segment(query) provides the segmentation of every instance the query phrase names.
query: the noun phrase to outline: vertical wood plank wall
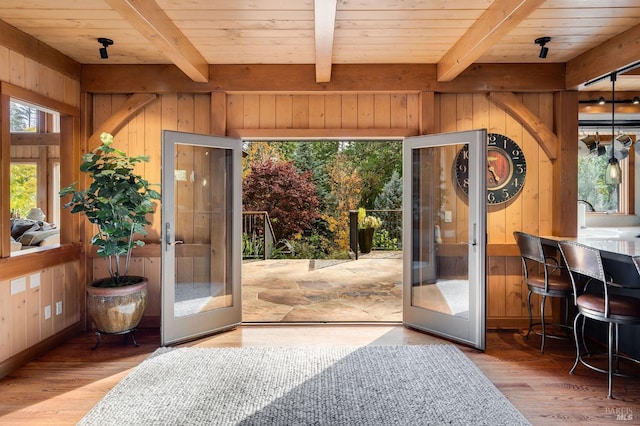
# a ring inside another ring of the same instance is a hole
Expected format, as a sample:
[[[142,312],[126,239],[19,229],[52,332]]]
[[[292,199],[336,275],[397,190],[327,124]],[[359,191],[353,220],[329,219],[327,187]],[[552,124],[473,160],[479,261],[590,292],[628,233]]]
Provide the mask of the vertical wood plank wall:
[[[392,128],[411,129],[419,133],[419,116],[432,116],[437,131],[446,132],[485,128],[490,132],[500,133],[510,137],[521,146],[527,161],[527,173],[526,182],[520,195],[507,204],[488,207],[488,243],[513,245],[513,255],[488,257],[489,275],[487,309],[489,327],[523,326],[527,317],[526,290],[522,280],[520,259],[515,248],[512,232],[518,230],[544,235],[551,234],[552,200],[552,164],[526,129],[503,110],[490,102],[485,94],[436,94],[435,111],[420,111],[420,94],[280,94],[227,94],[226,109],[226,129],[388,129]],[[160,99],[146,107],[121,130],[115,136],[115,145],[131,152],[149,154],[152,161],[142,166],[149,182],[160,182],[161,150],[161,129],[209,134],[212,124],[210,95],[175,93],[161,95]],[[150,299],[145,317],[153,323],[160,316],[160,258],[146,257],[138,260],[140,272],[150,277]],[[553,94],[518,94],[521,101],[549,127],[553,129]],[[93,131],[127,99],[122,95],[94,95],[93,100]],[[160,237],[159,208],[149,230],[148,243],[158,242]],[[443,227],[442,231],[462,232],[464,217]],[[94,259],[94,274],[102,273],[101,259]],[[451,206],[464,201],[457,197]]]
[[[4,361],[41,343],[70,327],[79,324],[82,310],[81,301],[83,283],[78,282],[81,274],[79,261],[68,262],[45,268],[34,264],[33,271],[27,275],[17,276],[14,270],[14,259],[4,259],[0,266],[0,349],[0,373],[4,371]],[[33,60],[0,44],[0,80],[68,105],[78,107],[80,103],[80,85],[79,81]],[[54,159],[60,156],[58,147],[29,147],[11,148],[11,158],[42,160],[45,158]],[[56,314],[55,302],[62,302],[62,314]],[[47,305],[51,310],[51,316],[45,319],[45,309]],[[24,257],[15,259],[15,263],[24,263]]]
[[[37,268],[30,274],[0,281],[0,312],[2,312],[0,323],[0,363],[79,322],[80,316],[79,295],[83,293],[83,286],[79,284],[79,262],[69,262],[52,267],[41,269]],[[61,301],[62,312],[57,311],[55,305]]]

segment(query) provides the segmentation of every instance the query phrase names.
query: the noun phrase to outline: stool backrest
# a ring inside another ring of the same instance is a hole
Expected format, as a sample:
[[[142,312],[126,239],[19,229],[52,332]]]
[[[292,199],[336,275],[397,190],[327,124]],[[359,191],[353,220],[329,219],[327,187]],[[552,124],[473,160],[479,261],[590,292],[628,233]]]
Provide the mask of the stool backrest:
[[[568,270],[606,283],[606,278],[599,250],[573,241],[560,241],[559,247]]]
[[[545,258],[541,242],[539,237],[519,231],[515,231],[513,234],[520,251],[521,257],[541,263],[545,263]]]
[[[603,289],[605,301],[605,316],[609,317],[608,285],[607,280],[599,250],[573,241],[561,241],[558,245],[564,261],[570,276],[574,292],[574,303],[577,303],[577,298],[580,294],[578,290],[578,278],[575,274],[579,274],[590,279],[589,282],[595,280],[601,284]]]

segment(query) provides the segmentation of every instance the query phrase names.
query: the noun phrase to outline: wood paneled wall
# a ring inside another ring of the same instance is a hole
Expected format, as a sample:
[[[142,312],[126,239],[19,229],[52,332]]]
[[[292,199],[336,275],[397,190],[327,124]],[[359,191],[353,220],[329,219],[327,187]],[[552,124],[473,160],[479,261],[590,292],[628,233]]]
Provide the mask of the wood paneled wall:
[[[419,96],[415,94],[378,94],[282,95],[237,94],[227,96],[227,129],[234,129],[397,129],[419,129]]]
[[[519,195],[507,203],[488,206],[487,227],[489,245],[514,245],[513,231],[520,230],[537,235],[551,235],[552,199],[552,181],[553,171],[552,164],[538,144],[525,128],[502,109],[490,102],[485,94],[440,94],[436,103],[439,105],[438,122],[440,132],[452,132],[482,128],[486,128],[489,133],[499,133],[510,137],[522,148],[527,164],[527,172],[525,184]],[[523,319],[527,317],[526,296],[528,291],[522,279],[522,266],[515,247],[511,247],[512,256],[492,256],[488,258],[487,304],[488,326],[499,326],[522,325]],[[539,117],[549,128],[553,128],[553,94],[523,94],[518,96],[525,106]],[[440,224],[445,243],[447,234],[466,232],[461,226],[460,221],[464,224],[467,220],[462,216],[459,221]],[[450,209],[454,211],[465,200],[458,195],[450,204]],[[539,299],[533,297],[532,302],[534,306],[534,312],[539,313]],[[548,312],[552,316],[552,308]]]
[[[0,80],[7,82],[63,103],[76,107],[80,106],[80,84],[79,79],[75,79],[40,63],[4,46],[0,45]]]
[[[346,129],[344,137],[357,137],[360,129],[409,129],[417,134],[421,133],[419,116],[431,116],[438,132],[450,132],[482,128],[509,136],[521,146],[527,161],[527,175],[524,187],[520,194],[508,203],[488,207],[488,239],[490,246],[499,246],[508,252],[506,256],[490,256],[488,262],[488,323],[490,327],[523,325],[527,317],[526,288],[522,279],[520,261],[512,234],[516,230],[540,234],[551,234],[552,200],[552,164],[538,144],[525,128],[501,108],[490,102],[486,94],[436,94],[433,111],[421,111],[419,94],[297,94],[283,95],[261,94],[230,94],[226,96],[226,129]],[[200,133],[209,133],[213,121],[220,117],[212,117],[211,96],[203,94],[164,94],[129,121],[115,136],[116,145],[133,153],[144,153],[151,156],[151,162],[143,166],[146,177],[152,182],[160,182],[161,146],[161,129]],[[145,256],[140,262],[141,272],[150,277],[150,301],[146,316],[148,321],[155,322],[160,312],[160,263],[158,258]],[[519,99],[549,127],[553,128],[553,94],[529,94],[518,94]],[[127,98],[122,95],[94,95],[93,130],[97,129]],[[147,241],[151,244],[157,243],[160,237],[159,208],[154,216]],[[441,225],[442,236],[462,233],[461,223],[455,222]],[[94,274],[102,273],[101,258],[94,260]],[[451,199],[451,209],[455,211],[457,203],[465,202],[460,196]]]
[[[74,261],[39,270],[35,269],[32,273],[0,281],[0,312],[2,312],[0,323],[0,371],[2,362],[72,326],[80,321],[79,293],[82,292],[83,286],[79,285],[79,261]]]
[[[0,353],[0,377],[14,367],[43,352],[78,328],[83,310],[84,286],[80,251],[72,248],[41,251],[0,259]],[[51,100],[56,104],[77,109],[80,105],[80,80],[76,78],[41,63],[5,46],[0,45],[0,81],[15,86],[20,93],[34,92],[37,98]],[[10,158],[31,159],[60,158],[60,147],[8,147],[8,138],[3,140]],[[9,207],[2,204],[0,215],[8,230],[9,218]],[[62,306],[62,313],[56,314],[56,303]],[[44,318],[50,308],[52,316]],[[7,181],[9,172],[2,177]]]

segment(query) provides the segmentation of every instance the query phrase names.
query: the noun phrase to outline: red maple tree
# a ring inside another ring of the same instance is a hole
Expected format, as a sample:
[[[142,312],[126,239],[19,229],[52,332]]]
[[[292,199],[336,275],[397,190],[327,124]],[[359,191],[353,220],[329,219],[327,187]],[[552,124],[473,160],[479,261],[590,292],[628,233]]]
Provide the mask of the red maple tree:
[[[271,220],[276,238],[290,238],[295,234],[311,228],[314,221],[320,217],[319,210],[320,205],[310,171],[300,173],[292,162],[266,160],[250,164],[251,172],[243,179],[243,206],[245,211],[267,211]]]

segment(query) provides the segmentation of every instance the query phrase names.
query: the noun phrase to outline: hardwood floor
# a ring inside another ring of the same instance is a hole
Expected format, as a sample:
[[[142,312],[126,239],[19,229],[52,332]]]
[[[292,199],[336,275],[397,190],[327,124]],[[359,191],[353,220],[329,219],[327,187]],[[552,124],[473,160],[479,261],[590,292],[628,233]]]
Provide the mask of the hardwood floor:
[[[606,398],[606,376],[579,366],[574,376],[568,373],[574,359],[573,344],[569,341],[551,341],[547,343],[544,356],[539,354],[539,336],[531,336],[527,341],[519,331],[490,331],[487,336],[487,350],[483,353],[463,346],[459,347],[534,425],[575,424],[640,424],[640,379],[614,378],[614,401]],[[121,336],[106,336],[96,352],[89,349],[96,342],[93,333],[79,336],[0,380],[0,424],[74,424],[121,379],[159,346],[159,334],[157,330],[139,330],[136,337],[141,347],[125,346]],[[232,331],[185,344],[182,346],[218,347],[239,346],[382,345],[444,343],[441,339],[396,325],[246,325]]]

